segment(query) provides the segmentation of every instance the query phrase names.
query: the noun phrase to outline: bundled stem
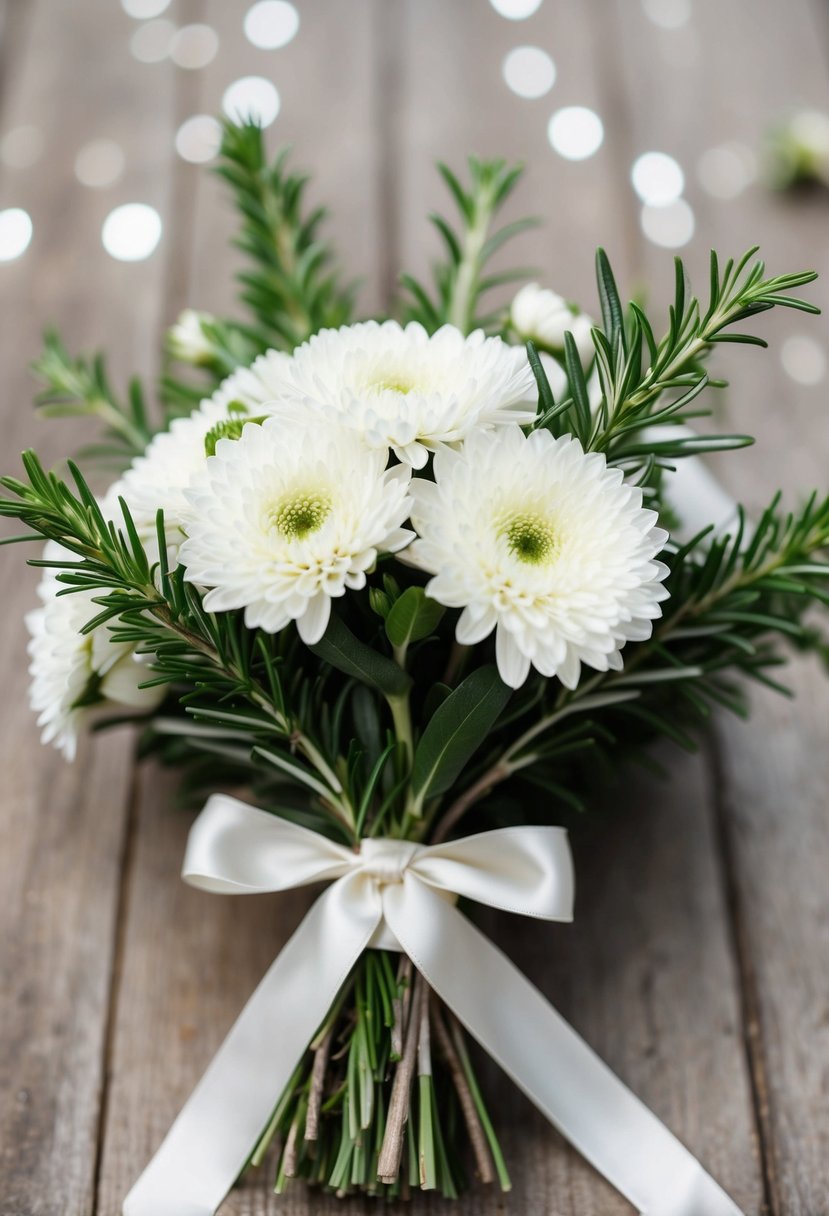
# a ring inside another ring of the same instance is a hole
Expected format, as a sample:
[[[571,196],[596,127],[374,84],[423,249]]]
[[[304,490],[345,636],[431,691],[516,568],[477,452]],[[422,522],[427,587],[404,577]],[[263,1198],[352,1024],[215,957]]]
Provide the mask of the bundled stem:
[[[359,962],[281,1097],[248,1165],[260,1168],[276,1144],[275,1189],[280,1192],[298,1176],[342,1196],[357,1188],[392,1198],[405,1196],[411,1188],[434,1189],[450,1199],[456,1197],[463,1182],[462,1159],[470,1155],[479,1179],[509,1189],[509,1178],[458,1025],[449,1030],[438,999],[402,955],[395,975],[392,959],[385,951],[369,951]],[[404,1044],[401,1053],[395,1053],[395,1040]]]

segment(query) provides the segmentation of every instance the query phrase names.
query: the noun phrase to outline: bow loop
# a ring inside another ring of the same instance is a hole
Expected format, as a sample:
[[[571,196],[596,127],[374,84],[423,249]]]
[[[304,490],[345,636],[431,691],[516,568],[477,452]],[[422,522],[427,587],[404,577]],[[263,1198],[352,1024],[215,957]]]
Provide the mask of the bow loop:
[[[230,894],[253,894],[281,891],[342,877],[357,864],[357,855],[350,850],[310,830],[225,795],[212,795],[191,828],[181,875],[187,883],[202,890]]]
[[[421,848],[409,869],[422,881],[439,890],[447,890],[486,905],[518,914],[550,920],[569,922],[573,919],[574,871],[566,830],[560,827],[522,826],[490,831],[439,845]]]

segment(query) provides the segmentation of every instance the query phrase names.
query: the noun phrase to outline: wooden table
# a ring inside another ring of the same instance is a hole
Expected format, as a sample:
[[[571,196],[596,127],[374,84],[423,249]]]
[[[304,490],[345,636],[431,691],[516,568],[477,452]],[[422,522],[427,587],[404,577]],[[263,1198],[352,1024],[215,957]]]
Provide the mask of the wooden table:
[[[242,36],[243,5],[220,0],[181,0],[176,22],[208,21],[221,36],[218,57],[203,72],[135,61],[128,46],[135,25],[113,0],[0,0],[0,134],[30,124],[44,136],[42,156],[27,168],[0,167],[0,206],[22,205],[34,217],[34,241],[21,259],[0,266],[3,466],[11,472],[23,446],[56,461],[84,430],[34,418],[27,367],[44,321],[56,321],[73,347],[109,347],[118,382],[133,368],[152,378],[162,329],[187,303],[214,310],[231,307],[230,214],[216,182],[175,156],[173,136],[185,117],[217,109],[227,83],[248,72],[270,75],[281,90],[282,110],[273,130],[315,174],[314,195],[334,204],[332,227],[349,270],[363,277],[362,309],[385,307],[400,266],[421,271],[436,248],[423,215],[446,202],[431,165],[438,156],[459,167],[467,151],[525,159],[529,171],[515,208],[544,213],[548,225],[517,253],[557,289],[593,308],[592,251],[605,244],[629,295],[648,277],[659,307],[670,292],[671,255],[645,242],[628,176],[633,157],[650,148],[670,152],[684,165],[698,229],[686,256],[703,290],[708,246],[733,254],[758,241],[775,272],[813,265],[825,273],[812,298],[829,303],[829,204],[824,196],[792,201],[754,185],[731,201],[715,201],[698,186],[694,168],[704,150],[734,139],[756,148],[770,120],[794,102],[829,106],[827,15],[817,0],[697,0],[690,23],[670,30],[653,23],[635,0],[547,0],[528,21],[505,21],[483,0],[304,0],[298,38],[279,52],[256,51]],[[625,778],[611,799],[611,814],[578,834],[579,896],[575,926],[513,931],[506,946],[609,1063],[701,1158],[750,1215],[819,1216],[829,1210],[829,839],[827,828],[829,686],[814,663],[794,663],[794,703],[758,692],[751,724],[721,720],[695,756],[663,751],[670,780]],[[0,1140],[3,1216],[112,1216],[301,910],[298,899],[231,901],[192,892],[176,880],[190,815],[174,808],[172,780],[134,763],[129,733],[85,746],[72,767],[41,746],[25,704],[27,681],[22,613],[32,603],[34,574],[21,572],[21,552],[3,553],[0,907],[3,953]],[[758,434],[760,444],[722,465],[725,483],[756,510],[779,484],[792,493],[827,481],[826,387],[795,384],[780,368],[780,343],[800,331],[826,341],[826,323],[787,313],[764,326],[772,351],[728,350],[734,388],[721,400],[721,425]],[[630,1210],[500,1077],[489,1083],[516,1183],[510,1196],[476,1191],[454,1211],[610,1216]],[[101,249],[100,224],[113,205],[150,202],[164,218],[164,237],[154,257],[132,264],[115,262]],[[592,106],[603,116],[607,139],[597,155],[580,163],[560,160],[546,142],[548,115],[567,103]],[[521,101],[501,82],[502,57],[521,42],[541,45],[554,56],[559,77],[547,98]],[[374,1211],[358,1200],[345,1207],[297,1187],[277,1202],[266,1178],[229,1198],[223,1213]],[[79,146],[104,135],[124,146],[127,168],[120,183],[96,192],[78,184],[72,169]],[[419,1211],[447,1210],[424,1195]]]

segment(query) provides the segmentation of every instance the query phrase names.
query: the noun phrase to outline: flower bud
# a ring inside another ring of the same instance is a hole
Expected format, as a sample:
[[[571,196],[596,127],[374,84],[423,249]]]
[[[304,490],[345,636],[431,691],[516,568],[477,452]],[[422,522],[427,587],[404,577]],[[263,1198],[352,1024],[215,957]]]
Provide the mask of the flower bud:
[[[166,340],[167,350],[176,360],[196,366],[204,366],[211,362],[213,354],[212,345],[205,335],[202,327],[204,322],[211,323],[213,319],[209,314],[186,308],[180,315],[176,323],[167,331]]]
[[[592,320],[584,314],[577,311],[556,293],[534,282],[524,286],[513,299],[510,311],[510,322],[515,333],[522,342],[531,340],[539,346],[557,354],[563,353],[565,332],[572,332],[582,362],[585,367],[591,362],[594,352],[591,336]]]

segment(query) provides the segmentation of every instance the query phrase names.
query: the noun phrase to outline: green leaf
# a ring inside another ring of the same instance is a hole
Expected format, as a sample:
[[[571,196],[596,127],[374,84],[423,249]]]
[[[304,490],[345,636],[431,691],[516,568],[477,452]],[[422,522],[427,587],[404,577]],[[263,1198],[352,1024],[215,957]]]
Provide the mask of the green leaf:
[[[385,625],[387,636],[394,647],[401,647],[429,636],[437,626],[445,611],[441,605],[427,596],[421,587],[414,586],[407,589],[395,602],[387,616]]]
[[[490,665],[473,671],[446,699],[430,720],[416,749],[412,773],[412,790],[418,803],[443,793],[453,784],[492,728],[511,695],[511,691],[501,680],[496,668]]]
[[[576,426],[573,428],[580,439],[585,440],[590,431],[591,415],[587,385],[578,350],[571,331],[567,331],[564,336],[565,344],[565,364],[570,390],[574,401]]]
[[[411,679],[397,663],[358,640],[338,617],[332,615],[324,637],[316,644],[309,646],[311,652],[340,671],[364,683],[375,687],[388,697],[402,696],[406,694],[411,684]]]
[[[596,274],[604,329],[614,351],[619,343],[625,348],[624,325],[624,315],[615,280],[610,264],[604,249],[598,248],[596,254]]]

